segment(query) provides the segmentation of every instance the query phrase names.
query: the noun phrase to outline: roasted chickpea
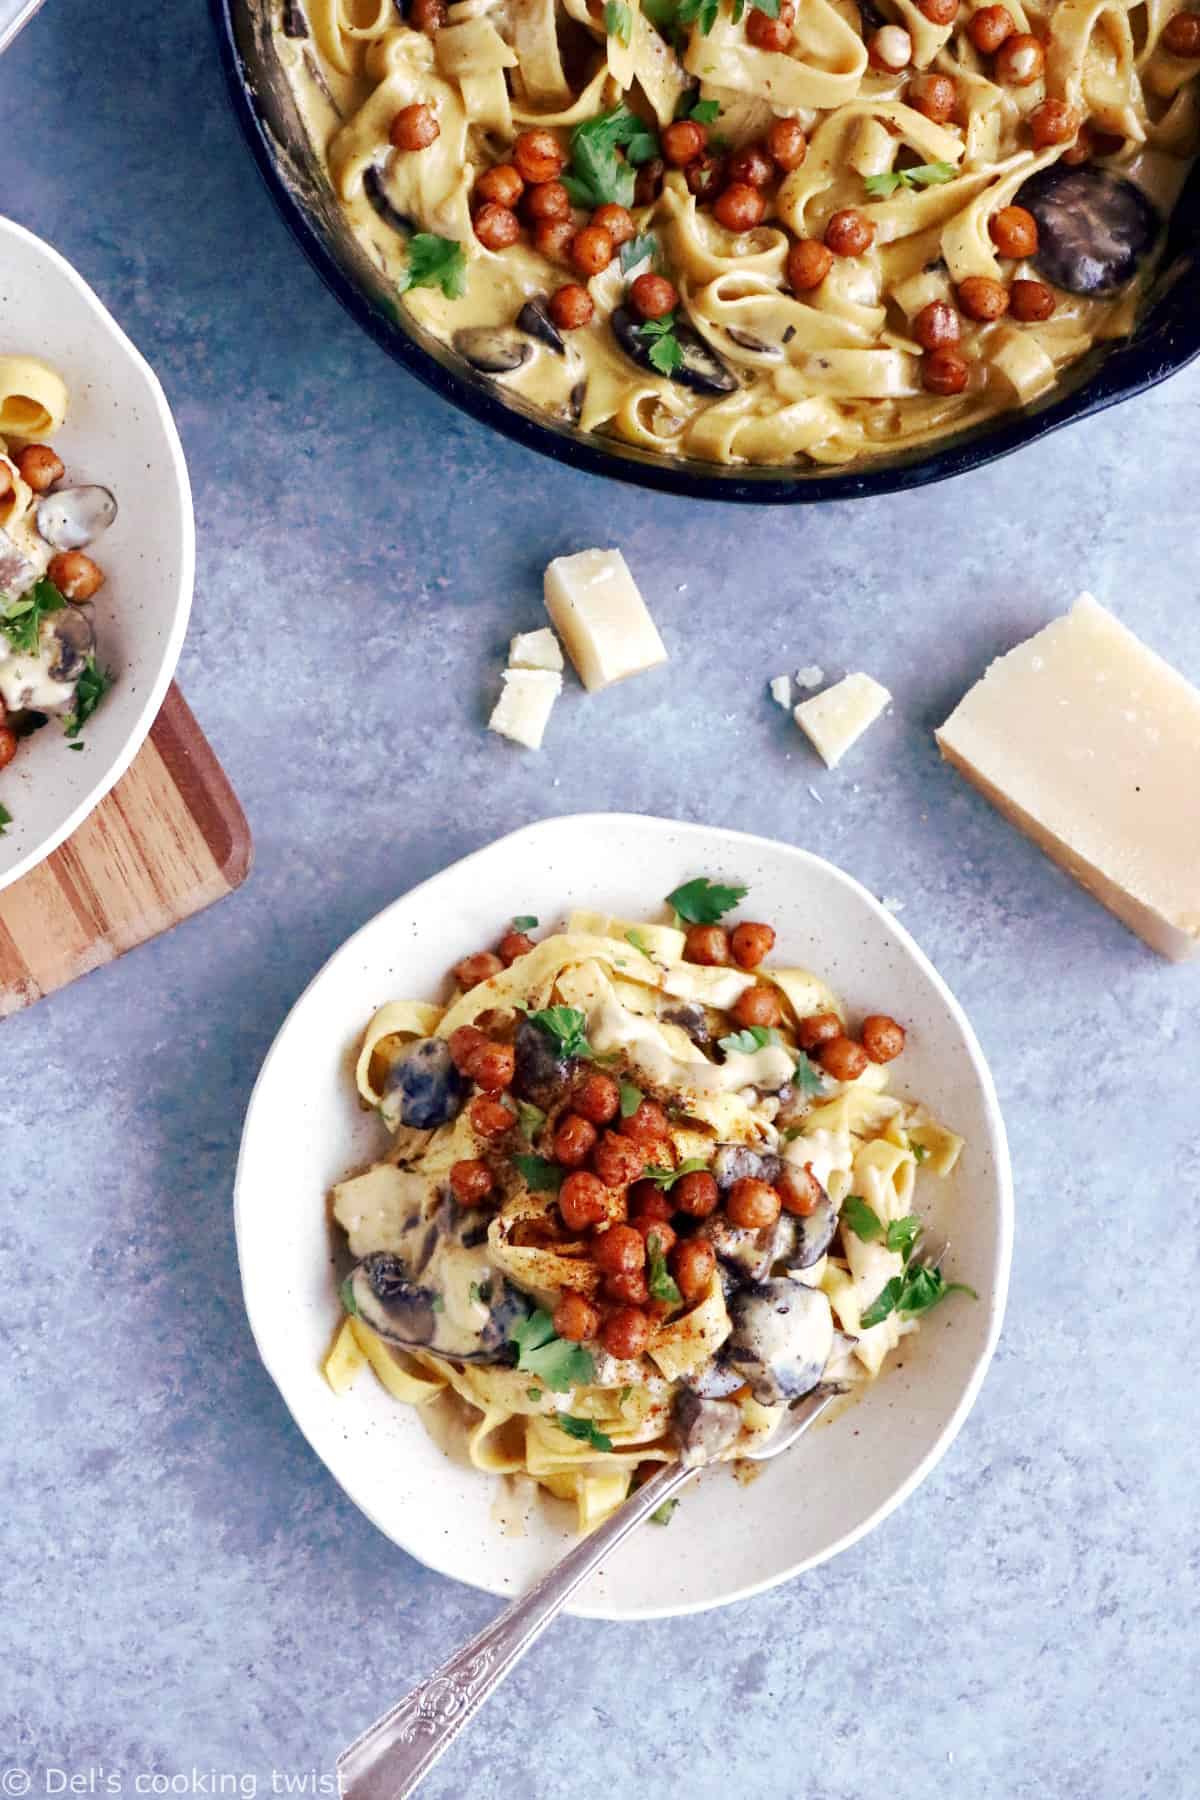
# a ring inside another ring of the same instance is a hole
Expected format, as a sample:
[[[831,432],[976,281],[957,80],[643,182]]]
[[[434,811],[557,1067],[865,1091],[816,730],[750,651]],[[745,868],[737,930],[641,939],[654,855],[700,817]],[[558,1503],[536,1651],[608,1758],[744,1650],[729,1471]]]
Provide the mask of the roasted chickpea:
[[[728,178],[731,183],[742,183],[755,187],[764,187],[775,178],[775,167],[772,159],[760,145],[750,144],[736,151],[729,157],[727,166]]]
[[[600,1343],[609,1354],[621,1360],[637,1358],[644,1352],[649,1341],[651,1327],[646,1312],[634,1306],[624,1306],[613,1312],[604,1323],[600,1333]]]
[[[754,1027],[775,1028],[783,1022],[784,1010],[778,991],[772,986],[758,985],[747,989],[739,995],[731,1009],[731,1016],[740,1027]]]
[[[713,201],[725,183],[726,167],[724,158],[714,155],[702,157],[687,165],[684,171],[685,181],[690,192],[700,201]]]
[[[465,1025],[458,1028],[449,1036],[448,1047],[452,1061],[460,1073],[467,1074],[470,1060],[474,1053],[488,1041],[483,1031],[474,1025]]]
[[[1162,44],[1174,56],[1185,59],[1200,58],[1200,12],[1182,11],[1174,15],[1167,23],[1162,34]]]
[[[632,1273],[643,1268],[646,1256],[646,1244],[640,1232],[633,1226],[622,1223],[614,1223],[595,1233],[591,1240],[592,1261],[607,1274]]]
[[[957,344],[961,335],[961,327],[958,314],[952,306],[942,301],[931,301],[917,313],[912,322],[912,333],[915,340],[924,350],[933,351]]]
[[[1038,232],[1035,217],[1026,209],[1016,205],[1009,205],[998,210],[989,220],[989,233],[1000,255],[1015,258],[1026,258],[1035,254],[1038,247]]]
[[[569,249],[576,230],[573,220],[569,218],[562,220],[543,223],[536,227],[534,233],[534,246],[538,253],[550,260],[565,263],[569,257]]]
[[[512,245],[520,237],[520,223],[516,213],[507,208],[488,201],[476,211],[473,217],[473,228],[478,239],[488,249],[497,252]]]
[[[774,946],[776,935],[773,928],[763,923],[744,921],[735,926],[730,936],[730,946],[734,960],[741,968],[748,970],[756,968],[761,964]]]
[[[842,1023],[835,1012],[822,1012],[810,1015],[799,1021],[796,1034],[799,1046],[807,1052],[813,1051],[821,1045],[842,1034]]]
[[[785,1163],[775,1184],[781,1198],[783,1209],[798,1216],[810,1216],[824,1197],[824,1190],[808,1165],[801,1167],[791,1163]]]
[[[609,1196],[604,1184],[594,1175],[585,1171],[577,1171],[567,1176],[561,1186],[558,1199],[560,1213],[567,1228],[572,1231],[584,1231],[608,1218]]]
[[[571,203],[566,187],[559,181],[554,180],[534,185],[527,190],[522,204],[526,217],[536,224],[568,219],[571,212]]]
[[[968,22],[967,31],[973,45],[983,55],[993,55],[1016,29],[1014,19],[1003,5],[991,5],[976,11]]]
[[[566,1291],[560,1298],[555,1308],[552,1321],[555,1334],[560,1338],[573,1342],[583,1342],[595,1338],[600,1328],[600,1314],[598,1308],[583,1294],[573,1291]]]
[[[571,1103],[573,1111],[595,1125],[607,1124],[618,1113],[620,1102],[620,1090],[617,1082],[610,1076],[596,1072],[584,1076],[573,1092]]]
[[[482,173],[475,184],[475,194],[479,200],[495,203],[509,209],[515,209],[524,191],[525,183],[519,172],[513,164],[496,164]]]
[[[447,17],[447,0],[412,0],[407,21],[415,29],[432,36],[445,25]]]
[[[455,1199],[463,1206],[472,1206],[488,1196],[493,1191],[494,1181],[491,1171],[485,1162],[475,1159],[457,1161],[450,1169],[449,1182]]]
[[[730,962],[730,947],[729,936],[725,929],[718,925],[692,925],[686,932],[684,954],[686,960],[706,966],[724,966]]]
[[[428,147],[440,137],[440,126],[433,108],[425,103],[417,102],[404,107],[393,117],[389,132],[389,140],[394,148],[403,152],[416,152]]]
[[[807,292],[816,289],[825,279],[833,265],[833,252],[816,239],[803,239],[791,245],[786,258],[786,273],[788,282],[794,292]]]
[[[774,1187],[763,1181],[747,1177],[734,1182],[726,1201],[725,1212],[730,1222],[738,1227],[754,1230],[766,1229],[778,1220],[782,1204],[781,1197]]]
[[[951,24],[957,16],[959,8],[959,0],[917,0],[918,8],[925,18],[932,23],[943,26]]]
[[[629,1203],[633,1223],[640,1229],[643,1222],[667,1223],[672,1219],[675,1208],[670,1198],[652,1181],[637,1181],[630,1190]]]
[[[84,602],[92,598],[103,584],[105,579],[104,573],[94,561],[81,551],[65,551],[54,554],[47,566],[47,577],[67,599],[77,602]]]
[[[45,493],[58,481],[62,479],[65,472],[64,465],[58,455],[50,446],[36,443],[25,446],[14,458],[19,475],[35,493]]]
[[[635,183],[635,206],[642,207],[652,205],[661,190],[665,168],[664,162],[659,158],[654,158],[637,168]]]
[[[888,24],[875,31],[867,42],[869,64],[876,69],[896,74],[909,65],[912,58],[912,39],[907,31],[895,24]]]
[[[766,212],[766,199],[759,189],[744,183],[732,183],[719,194],[713,205],[713,215],[725,229],[735,233],[741,233],[757,227],[762,221]]]
[[[13,759],[17,753],[18,741],[14,732],[6,726],[0,726],[0,769],[6,767]]]
[[[491,952],[480,952],[462,959],[453,968],[454,979],[462,990],[468,991],[502,972],[503,965],[499,957]]]
[[[938,72],[926,71],[917,75],[909,82],[905,96],[908,104],[933,122],[943,125],[953,118],[958,103],[958,89],[952,77]]]
[[[634,311],[643,319],[656,319],[664,317],[673,311],[678,303],[678,292],[671,282],[658,274],[647,271],[638,276],[629,287],[629,301]]]
[[[643,1150],[629,1138],[610,1130],[600,1140],[593,1153],[593,1167],[602,1182],[610,1188],[621,1188],[638,1179],[644,1171],[646,1160]]]
[[[650,1218],[642,1214],[631,1222],[634,1229],[639,1231],[647,1245],[648,1252],[651,1238],[656,1239],[660,1253],[664,1256],[668,1255],[677,1242],[677,1235],[673,1227],[667,1222]]]
[[[871,1061],[880,1064],[892,1061],[904,1051],[906,1033],[903,1027],[890,1015],[870,1015],[863,1020],[860,1032],[862,1046]]]
[[[472,1051],[466,1061],[464,1073],[487,1094],[499,1094],[511,1085],[515,1074],[515,1048],[511,1045],[486,1041]]]
[[[827,223],[824,234],[824,244],[837,255],[847,257],[856,257],[863,254],[872,244],[875,234],[875,227],[858,209],[848,208],[834,213]]]
[[[766,147],[769,154],[782,171],[792,172],[804,163],[808,147],[806,133],[795,118],[778,118],[772,124],[766,137]]]
[[[712,1246],[705,1238],[693,1237],[678,1243],[670,1255],[669,1265],[684,1302],[691,1303],[697,1301],[708,1291],[716,1265],[716,1257]]]
[[[1011,316],[1021,322],[1040,322],[1050,317],[1056,309],[1057,301],[1053,291],[1045,282],[1029,279],[1018,279],[1012,283],[1009,293]]]
[[[546,128],[534,128],[520,132],[513,145],[513,161],[522,177],[529,184],[552,181],[560,174],[567,161],[566,153],[552,131]]]
[[[642,1305],[649,1299],[649,1292],[645,1273],[639,1270],[606,1274],[602,1286],[604,1298],[620,1304]]]
[[[968,318],[980,322],[990,322],[1002,316],[1008,309],[1008,292],[1001,283],[989,277],[969,276],[960,283],[957,292],[959,305]]]
[[[753,46],[764,51],[785,52],[790,44],[795,18],[795,9],[790,0],[783,0],[777,18],[772,19],[765,12],[753,7],[749,9],[745,22],[746,37]]]
[[[836,1080],[846,1082],[857,1079],[868,1066],[868,1057],[861,1045],[847,1036],[841,1035],[821,1045],[815,1054],[815,1058],[824,1070]],[[934,352],[938,356],[954,355],[954,352]]]
[[[637,1144],[646,1147],[658,1144],[668,1133],[668,1121],[662,1107],[655,1101],[643,1099],[631,1115],[623,1120],[621,1131]]]
[[[535,947],[532,939],[526,933],[513,931],[503,937],[498,946],[498,954],[506,967],[510,966],[522,956],[532,951]]]
[[[630,212],[623,206],[613,203],[604,203],[592,213],[591,223],[607,231],[614,245],[618,247],[631,240],[636,234],[636,228]]]
[[[929,352],[922,358],[921,371],[922,384],[927,391],[945,397],[951,397],[963,392],[967,387],[969,379],[969,364],[958,348],[947,346]]]
[[[578,284],[568,284],[558,289],[551,297],[548,308],[554,323],[562,330],[572,330],[580,328],[589,323],[594,313],[594,304],[586,289]]]
[[[591,277],[602,272],[612,260],[614,249],[611,237],[601,226],[589,225],[578,231],[571,241],[568,253],[571,264],[581,274]]]
[[[676,1210],[691,1217],[702,1218],[710,1216],[717,1208],[720,1197],[718,1185],[713,1175],[706,1171],[693,1171],[682,1177],[674,1185],[671,1196]]]
[[[14,491],[14,479],[12,471],[6,462],[0,461],[0,502],[7,501]]]
[[[553,1140],[554,1159],[568,1168],[581,1167],[593,1150],[597,1140],[596,1128],[592,1123],[578,1114],[568,1113],[560,1119],[555,1129]]]
[[[499,1138],[508,1133],[516,1123],[515,1115],[497,1099],[485,1094],[477,1097],[472,1101],[469,1110],[469,1120],[477,1134],[487,1139]]]
[[[668,164],[681,169],[703,155],[707,145],[707,128],[696,120],[678,120],[667,126],[661,133],[660,140],[663,157]]]
[[[1062,143],[1069,143],[1077,136],[1080,125],[1080,115],[1073,106],[1062,100],[1047,98],[1031,111],[1029,120],[1032,142],[1035,150]]]
[[[1029,33],[1014,33],[1006,38],[996,54],[993,65],[993,73],[996,79],[1007,84],[1021,87],[1030,85],[1039,79],[1043,73],[1045,64],[1045,53],[1041,40]]]

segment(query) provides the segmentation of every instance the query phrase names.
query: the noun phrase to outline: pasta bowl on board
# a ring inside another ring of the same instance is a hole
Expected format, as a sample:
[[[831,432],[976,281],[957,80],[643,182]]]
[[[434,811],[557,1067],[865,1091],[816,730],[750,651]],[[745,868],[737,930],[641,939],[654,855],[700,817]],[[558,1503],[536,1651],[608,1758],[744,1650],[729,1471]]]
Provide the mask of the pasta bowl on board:
[[[0,774],[0,801],[11,818],[0,837],[0,890],[30,870],[76,829],[129,766],[148,733],[172,679],[185,634],[193,590],[195,549],[190,487],[182,448],[165,396],[152,370],[87,284],[60,254],[20,225],[0,218],[0,353],[31,356],[59,371],[68,392],[65,422],[52,438],[72,484],[101,484],[116,497],[118,512],[97,553],[107,577],[95,600],[97,658],[114,676],[114,684],[78,738],[70,741],[54,721],[21,744],[18,754]],[[83,742],[82,752],[71,754],[71,742]]]
[[[396,1544],[438,1571],[508,1598],[524,1589],[574,1542],[574,1508],[540,1498],[516,1509],[502,1500],[499,1481],[444,1453],[411,1407],[400,1404],[372,1379],[335,1396],[320,1368],[340,1318],[336,1235],[327,1211],[330,1187],[383,1150],[381,1126],[357,1099],[353,1068],[366,1024],[379,1006],[399,997],[444,998],[448,966],[492,940],[505,918],[532,913],[547,930],[577,907],[633,918],[656,916],[665,895],[699,873],[746,885],[753,914],[776,924],[780,960],[812,968],[858,1015],[885,1004],[911,1033],[896,1084],[967,1140],[959,1164],[922,1211],[931,1242],[949,1242],[948,1271],[979,1293],[930,1313],[899,1359],[852,1402],[852,1415],[822,1426],[749,1486],[720,1466],[703,1475],[669,1526],[631,1537],[582,1592],[574,1610],[590,1617],[627,1618],[675,1615],[745,1598],[822,1562],[880,1523],[919,1483],[949,1447],[977,1395],[1001,1328],[1011,1256],[1012,1194],[1006,1138],[990,1074],[962,1009],[907,932],[852,878],[809,852],[741,833],[625,815],[583,815],[530,825],[465,858],[384,909],[334,955],[295,1004],[264,1063],[245,1120],[236,1187],[238,1252],[249,1319],[262,1358],[304,1434],[352,1499]]]

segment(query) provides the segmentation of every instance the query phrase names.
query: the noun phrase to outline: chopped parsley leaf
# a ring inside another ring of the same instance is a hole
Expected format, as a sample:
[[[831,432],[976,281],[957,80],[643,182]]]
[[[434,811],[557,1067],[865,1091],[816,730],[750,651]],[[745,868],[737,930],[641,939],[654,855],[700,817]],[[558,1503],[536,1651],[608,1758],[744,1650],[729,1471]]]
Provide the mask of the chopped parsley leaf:
[[[650,1165],[643,1170],[643,1178],[652,1181],[664,1191],[669,1191],[677,1181],[687,1174],[704,1170],[708,1166],[704,1158],[695,1158],[686,1160],[674,1169]]]
[[[445,1304],[444,1297],[439,1293],[434,1292],[431,1298],[431,1308],[437,1315],[445,1311]]]
[[[873,197],[886,198],[902,188],[915,189],[946,183],[955,179],[957,171],[950,162],[934,162],[900,170],[886,171],[864,178],[864,186],[867,193]]]
[[[523,933],[539,927],[539,919],[532,915],[516,915],[511,921],[514,931]]]
[[[822,1091],[825,1082],[821,1071],[804,1051],[798,1052],[794,1070],[793,1083],[803,1095],[810,1097]]]
[[[720,102],[715,100],[698,100],[691,107],[685,116],[696,122],[706,125],[712,124],[718,119],[720,111]]]
[[[345,1311],[350,1317],[359,1317],[359,1310],[353,1292],[352,1277],[347,1276],[341,1284],[339,1290],[340,1298]]]
[[[894,1312],[910,1316],[925,1314],[952,1292],[965,1292],[978,1299],[976,1291],[962,1283],[947,1283],[939,1270],[930,1265],[910,1263],[903,1274],[890,1279],[875,1300],[861,1315],[861,1327],[868,1329],[880,1323]]]
[[[660,319],[645,320],[638,328],[638,334],[649,342],[649,360],[655,369],[667,377],[683,365],[683,352],[678,340],[674,334],[676,319],[673,312]]]
[[[530,1102],[519,1100],[517,1106],[521,1131],[526,1140],[532,1142],[537,1133],[545,1123],[547,1115],[544,1110]]]
[[[619,1397],[619,1405],[624,1406],[632,1394],[633,1390],[632,1385],[627,1385],[621,1389]]]
[[[559,1413],[556,1419],[557,1424],[562,1431],[573,1438],[589,1443],[594,1448],[603,1452],[611,1452],[613,1448],[612,1440],[596,1426],[593,1421],[585,1418]]]
[[[909,1140],[909,1148],[915,1159],[920,1166],[928,1157],[930,1153],[926,1146],[917,1142],[910,1137]]]
[[[698,24],[702,35],[708,36],[713,29],[719,15],[719,0],[679,0],[677,11],[677,19],[682,25]]]
[[[678,1497],[670,1497],[649,1515],[650,1522],[663,1526],[668,1525],[680,1503]]]
[[[676,1283],[668,1271],[660,1237],[652,1231],[647,1237],[648,1283],[649,1292],[655,1298],[673,1305],[682,1304],[682,1296]]]
[[[734,1053],[752,1054],[759,1049],[779,1042],[779,1034],[775,1029],[758,1026],[752,1026],[718,1040],[719,1048],[727,1054]]]
[[[622,1081],[620,1085],[620,1112],[622,1118],[628,1118],[636,1111],[644,1097],[642,1090],[632,1082]]]
[[[586,1016],[581,1010],[558,1005],[536,1011],[526,1011],[530,1022],[555,1041],[562,1055],[568,1057],[591,1058],[593,1053],[586,1037]]]
[[[565,1391],[573,1386],[593,1382],[595,1367],[593,1357],[578,1344],[558,1338],[554,1332],[551,1314],[538,1309],[511,1329],[509,1341],[517,1348],[517,1369],[537,1377],[552,1391]]]
[[[631,8],[617,0],[607,0],[604,9],[604,24],[607,35],[614,37],[624,46],[628,47],[631,41],[633,21]]]
[[[651,953],[640,932],[632,928],[624,933],[625,939],[647,959],[653,960]]]
[[[532,1402],[537,1403],[541,1401],[543,1397],[543,1393],[540,1389],[531,1387],[526,1390],[526,1397]]]
[[[902,1255],[907,1262],[922,1228],[918,1219],[911,1214],[900,1219],[891,1221],[887,1228],[885,1243],[888,1250]]]
[[[659,243],[654,233],[644,233],[636,236],[621,247],[621,270],[627,275],[642,262],[649,259],[651,268],[657,268],[659,260]]]
[[[114,678],[110,672],[101,670],[96,663],[94,655],[89,655],[76,686],[73,709],[64,719],[65,735],[70,739],[77,738],[84,724],[91,718],[103,698],[114,684]]]
[[[706,877],[698,877],[682,885],[666,897],[680,919],[692,924],[714,924],[745,897],[749,890],[743,886],[714,883]]]
[[[417,232],[408,241],[408,264],[395,279],[400,293],[415,287],[440,287],[446,298],[457,300],[467,292],[467,262],[462,244],[456,240],[425,232]]]
[[[516,1154],[512,1160],[531,1192],[546,1192],[557,1194],[566,1173],[560,1165],[536,1155]]]
[[[0,630],[8,641],[13,654],[36,654],[39,645],[40,629],[43,618],[64,608],[67,603],[63,595],[51,581],[42,576],[21,599],[6,602],[0,612]]]
[[[840,1214],[843,1223],[861,1239],[867,1242],[875,1241],[884,1233],[883,1223],[874,1210],[860,1195],[848,1195],[843,1203]]]
[[[639,117],[622,105],[576,126],[570,140],[571,163],[569,173],[561,177],[573,201],[580,206],[595,207],[608,202],[630,207],[634,204],[635,168],[658,154],[658,139]],[[618,148],[624,148],[624,158],[618,155]]]

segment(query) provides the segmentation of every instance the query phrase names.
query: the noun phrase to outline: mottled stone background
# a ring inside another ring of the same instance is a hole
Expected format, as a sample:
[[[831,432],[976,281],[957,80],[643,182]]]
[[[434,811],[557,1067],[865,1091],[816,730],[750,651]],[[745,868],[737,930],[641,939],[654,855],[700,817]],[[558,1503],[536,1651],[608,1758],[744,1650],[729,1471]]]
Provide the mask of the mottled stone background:
[[[1199,378],[1195,373],[977,475],[912,496],[794,513],[735,511],[606,486],[506,445],[433,398],[367,342],[323,290],[280,224],[233,126],[203,6],[52,0],[0,65],[0,204],[70,256],[159,370],[181,428],[196,491],[200,575],[180,680],[247,805],[258,861],[246,889],[199,920],[5,1024],[0,1049],[3,1445],[0,1762],[25,1765],[43,1794],[47,1768],[173,1774],[319,1770],[379,1709],[493,1614],[494,1600],[423,1572],[359,1517],[303,1443],[258,1362],[242,1315],[230,1195],[241,1116],[259,1062],[291,1001],[336,944],[385,902],[454,857],[537,815],[608,806],[734,824],[812,847],[889,896],[965,1002],[993,1062],[1012,1137],[1020,1211],[1008,1327],[974,1416],[932,1479],[879,1532],[815,1575],[721,1614],[633,1627],[564,1621],[428,1781],[430,1800],[602,1800],[638,1788],[698,1800],[1165,1796],[1197,1792],[1195,1317],[1197,1286],[1197,971],[1162,965],[940,766],[929,731],[989,656],[1089,588],[1200,679],[1194,522]],[[617,541],[637,572],[672,650],[671,671],[585,703],[575,688],[558,707],[543,756],[519,753],[481,730],[507,635],[539,620],[541,568],[554,553]],[[885,678],[897,705],[839,773],[825,775],[764,691],[769,676],[812,660]]]

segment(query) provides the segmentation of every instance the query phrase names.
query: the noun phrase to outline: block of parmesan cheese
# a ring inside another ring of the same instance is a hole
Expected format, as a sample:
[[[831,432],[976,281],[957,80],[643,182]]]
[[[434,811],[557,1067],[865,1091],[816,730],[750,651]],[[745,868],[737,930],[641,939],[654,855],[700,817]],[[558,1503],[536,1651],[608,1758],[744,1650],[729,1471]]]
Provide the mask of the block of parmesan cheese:
[[[834,767],[869,726],[879,717],[891,700],[890,692],[867,674],[853,673],[794,708],[793,717],[830,768]]]
[[[1200,692],[1086,593],[1068,613],[993,663],[935,735],[943,755],[1058,863],[1161,955],[1180,961],[1200,951]]]
[[[595,691],[667,661],[666,649],[620,551],[595,549],[552,560],[545,573],[545,605],[586,690]]]
[[[530,749],[540,749],[549,717],[562,686],[562,675],[544,670],[509,669],[502,673],[503,689],[488,721],[488,729]]]

